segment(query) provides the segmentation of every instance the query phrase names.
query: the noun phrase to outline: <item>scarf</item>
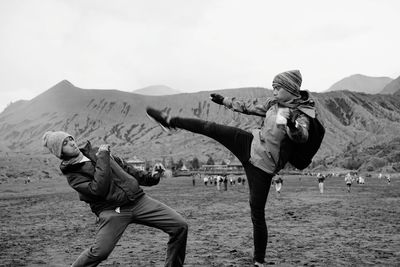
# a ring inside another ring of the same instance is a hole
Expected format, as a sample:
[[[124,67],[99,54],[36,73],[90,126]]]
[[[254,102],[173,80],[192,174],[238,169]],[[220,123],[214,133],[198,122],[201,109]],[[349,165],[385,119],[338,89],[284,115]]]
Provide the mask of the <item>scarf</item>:
[[[71,158],[67,160],[63,160],[62,163],[62,165],[67,166],[67,165],[71,165],[75,164],[80,163],[84,156],[82,152],[80,151],[78,155],[75,157]]]

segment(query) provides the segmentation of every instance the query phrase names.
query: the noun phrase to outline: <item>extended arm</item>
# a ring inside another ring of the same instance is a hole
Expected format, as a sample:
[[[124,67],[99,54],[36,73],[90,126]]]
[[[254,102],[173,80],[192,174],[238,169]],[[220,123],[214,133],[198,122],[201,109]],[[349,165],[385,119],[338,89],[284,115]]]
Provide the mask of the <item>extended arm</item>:
[[[154,173],[143,171],[135,168],[130,164],[120,157],[115,156],[113,155],[114,160],[128,173],[138,180],[139,185],[146,186],[150,186],[157,185],[159,182],[162,175],[162,173],[158,172]]]
[[[246,101],[235,98],[235,97],[231,98],[225,97],[223,103],[223,105],[232,110],[238,112],[249,115],[255,115],[263,117],[265,117],[265,115],[270,106],[270,99],[269,101],[268,99],[266,103],[260,103],[259,104],[258,99],[248,100]]]
[[[249,115],[255,115],[260,116],[264,118],[267,111],[270,107],[272,103],[272,99],[266,99],[268,100],[264,103],[259,103],[258,99],[248,100],[246,101],[238,99],[234,97],[233,98],[225,97],[222,96],[217,94],[211,94],[211,100],[216,103],[219,104],[223,105],[228,108],[234,111]]]

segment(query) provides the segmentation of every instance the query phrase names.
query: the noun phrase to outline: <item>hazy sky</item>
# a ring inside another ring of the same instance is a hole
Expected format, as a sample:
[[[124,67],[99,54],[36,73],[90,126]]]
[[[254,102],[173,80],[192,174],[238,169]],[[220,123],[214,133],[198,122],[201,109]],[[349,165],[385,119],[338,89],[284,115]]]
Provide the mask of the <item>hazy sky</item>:
[[[10,103],[22,99],[32,99],[65,78],[80,88],[101,89],[114,89],[129,91],[155,84],[161,84],[186,92],[250,86],[271,87],[271,82],[275,74],[290,69],[300,69],[303,75],[303,88],[313,91],[325,90],[342,78],[358,73],[370,76],[387,76],[396,79],[400,74],[400,33],[400,0],[335,0],[329,1],[307,0],[260,1],[246,0],[123,0],[104,1],[98,0],[0,0],[0,112]]]

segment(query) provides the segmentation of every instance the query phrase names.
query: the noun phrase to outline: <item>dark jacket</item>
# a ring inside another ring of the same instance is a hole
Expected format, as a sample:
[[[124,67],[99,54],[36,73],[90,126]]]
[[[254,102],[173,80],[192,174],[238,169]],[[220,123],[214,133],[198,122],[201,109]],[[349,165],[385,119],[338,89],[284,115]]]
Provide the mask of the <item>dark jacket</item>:
[[[149,186],[158,184],[160,180],[159,173],[152,177],[151,173],[138,170],[120,158],[115,156],[111,156],[108,151],[102,151],[96,156],[98,148],[93,148],[88,140],[86,147],[79,149],[90,161],[73,164],[68,164],[63,161],[60,166],[61,171],[67,178],[69,185],[79,193],[79,199],[90,204],[91,210],[98,216],[101,211],[115,208],[134,203],[139,198],[145,194],[140,185]]]

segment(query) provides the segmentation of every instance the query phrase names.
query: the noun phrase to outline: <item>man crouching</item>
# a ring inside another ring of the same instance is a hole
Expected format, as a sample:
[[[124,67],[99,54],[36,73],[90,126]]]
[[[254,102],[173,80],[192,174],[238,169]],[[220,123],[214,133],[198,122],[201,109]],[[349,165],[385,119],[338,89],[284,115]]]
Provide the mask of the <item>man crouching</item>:
[[[152,186],[158,184],[163,173],[163,169],[156,165],[151,173],[138,170],[129,165],[121,158],[110,154],[110,146],[105,144],[97,148],[92,147],[90,141],[82,148],[78,148],[74,139],[70,134],[61,131],[49,132],[44,133],[43,141],[44,146],[48,148],[52,154],[61,159],[60,169],[67,179],[70,186],[78,192],[80,200],[89,203],[92,211],[99,219],[99,224],[94,243],[78,257],[72,266],[96,266],[106,259],[112,251],[128,225],[134,223],[145,225],[160,229],[168,234],[170,238],[168,244],[165,266],[183,266],[186,248],[188,226],[184,219],[174,210],[162,203],[147,196],[140,186]]]

